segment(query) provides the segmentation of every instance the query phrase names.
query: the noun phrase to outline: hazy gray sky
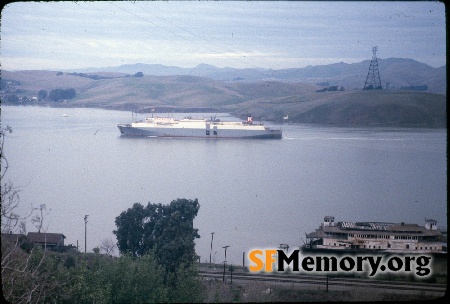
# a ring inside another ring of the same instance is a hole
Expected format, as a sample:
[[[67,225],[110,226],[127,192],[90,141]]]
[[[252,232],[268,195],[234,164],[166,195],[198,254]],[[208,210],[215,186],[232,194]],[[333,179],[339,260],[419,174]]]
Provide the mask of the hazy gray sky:
[[[372,46],[378,46],[377,57],[382,58],[397,57],[414,59],[436,67],[446,65],[445,6],[441,2],[301,2],[209,1],[112,2],[100,1],[96,2],[23,2],[10,3],[1,11],[1,67],[6,70],[43,69],[61,69],[116,66],[123,64],[141,63],[191,67],[204,63],[222,67],[251,68],[257,67],[278,69],[304,67],[308,65],[321,65],[339,62],[352,63],[372,58]]]

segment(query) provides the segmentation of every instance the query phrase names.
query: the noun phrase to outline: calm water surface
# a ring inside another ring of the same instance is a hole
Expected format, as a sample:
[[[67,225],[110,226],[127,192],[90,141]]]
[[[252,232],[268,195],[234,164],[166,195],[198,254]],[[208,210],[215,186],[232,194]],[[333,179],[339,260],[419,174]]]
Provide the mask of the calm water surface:
[[[90,215],[87,227],[87,250],[90,251],[106,238],[116,239],[111,232],[116,228],[113,219],[135,203],[169,203],[176,198],[198,199],[201,207],[194,224],[202,237],[196,241],[196,249],[202,261],[209,261],[211,232],[215,232],[212,255],[215,262],[224,262],[223,246],[228,245],[227,258],[231,263],[242,264],[242,253],[257,247],[276,247],[285,242],[292,248],[303,243],[306,234],[317,228],[325,215],[334,215],[337,221],[375,221],[416,223],[422,225],[425,218],[435,218],[443,228],[447,223],[447,191],[446,130],[375,128],[345,128],[295,124],[282,125],[266,124],[283,128],[283,140],[223,140],[132,138],[121,137],[115,124],[130,122],[132,113],[97,109],[62,109],[38,107],[1,107],[2,129],[9,125],[14,131],[6,136],[5,151],[10,167],[6,177],[21,189],[21,212],[44,203],[51,210],[44,220],[48,232],[62,233],[67,237],[66,244],[78,244],[84,252],[84,214]],[[226,114],[216,114],[223,120],[234,119]],[[27,224],[27,231],[36,231],[30,220]],[[208,114],[192,114],[198,117]]]

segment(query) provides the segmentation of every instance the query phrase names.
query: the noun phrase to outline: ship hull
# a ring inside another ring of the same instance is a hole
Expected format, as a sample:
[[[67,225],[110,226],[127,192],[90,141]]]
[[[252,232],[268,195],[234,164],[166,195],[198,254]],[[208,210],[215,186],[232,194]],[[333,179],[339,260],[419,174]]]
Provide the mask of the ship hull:
[[[119,124],[118,127],[120,131],[121,135],[128,136],[160,137],[192,138],[209,138],[213,139],[234,138],[257,139],[282,139],[282,134],[281,130],[274,130],[268,129],[260,130],[238,129],[221,129],[213,130],[212,128],[207,133],[205,129],[195,128],[176,128],[166,127],[162,128],[148,127],[136,127],[129,124]]]

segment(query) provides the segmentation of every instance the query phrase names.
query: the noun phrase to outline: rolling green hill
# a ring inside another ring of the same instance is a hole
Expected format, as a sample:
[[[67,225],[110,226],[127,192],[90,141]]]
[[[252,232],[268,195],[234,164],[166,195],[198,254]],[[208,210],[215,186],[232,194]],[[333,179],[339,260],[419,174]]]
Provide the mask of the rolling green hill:
[[[399,126],[446,127],[446,95],[412,91],[388,90],[369,91],[355,90],[315,92],[322,87],[313,84],[261,81],[252,83],[219,81],[195,76],[153,76],[135,77],[121,73],[91,73],[105,78],[94,79],[52,71],[20,71],[16,72],[2,71],[2,103],[6,103],[11,94],[30,99],[37,96],[40,90],[66,89],[75,88],[76,97],[67,101],[58,102],[42,101],[32,101],[38,104],[49,104],[61,107],[96,107],[121,110],[132,110],[149,113],[153,108],[157,112],[177,111],[182,112],[228,112],[241,117],[251,113],[255,119],[286,121],[283,117],[288,116],[288,121],[297,122],[348,125],[386,125]]]

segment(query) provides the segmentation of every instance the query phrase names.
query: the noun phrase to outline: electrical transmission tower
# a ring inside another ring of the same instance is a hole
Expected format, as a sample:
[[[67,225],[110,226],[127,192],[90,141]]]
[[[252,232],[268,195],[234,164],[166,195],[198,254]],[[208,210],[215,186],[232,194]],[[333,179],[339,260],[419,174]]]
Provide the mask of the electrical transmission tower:
[[[376,46],[372,48],[373,54],[369,69],[369,70],[365,83],[363,90],[367,90],[382,89],[380,76],[379,74],[377,57],[376,56],[377,46]]]

